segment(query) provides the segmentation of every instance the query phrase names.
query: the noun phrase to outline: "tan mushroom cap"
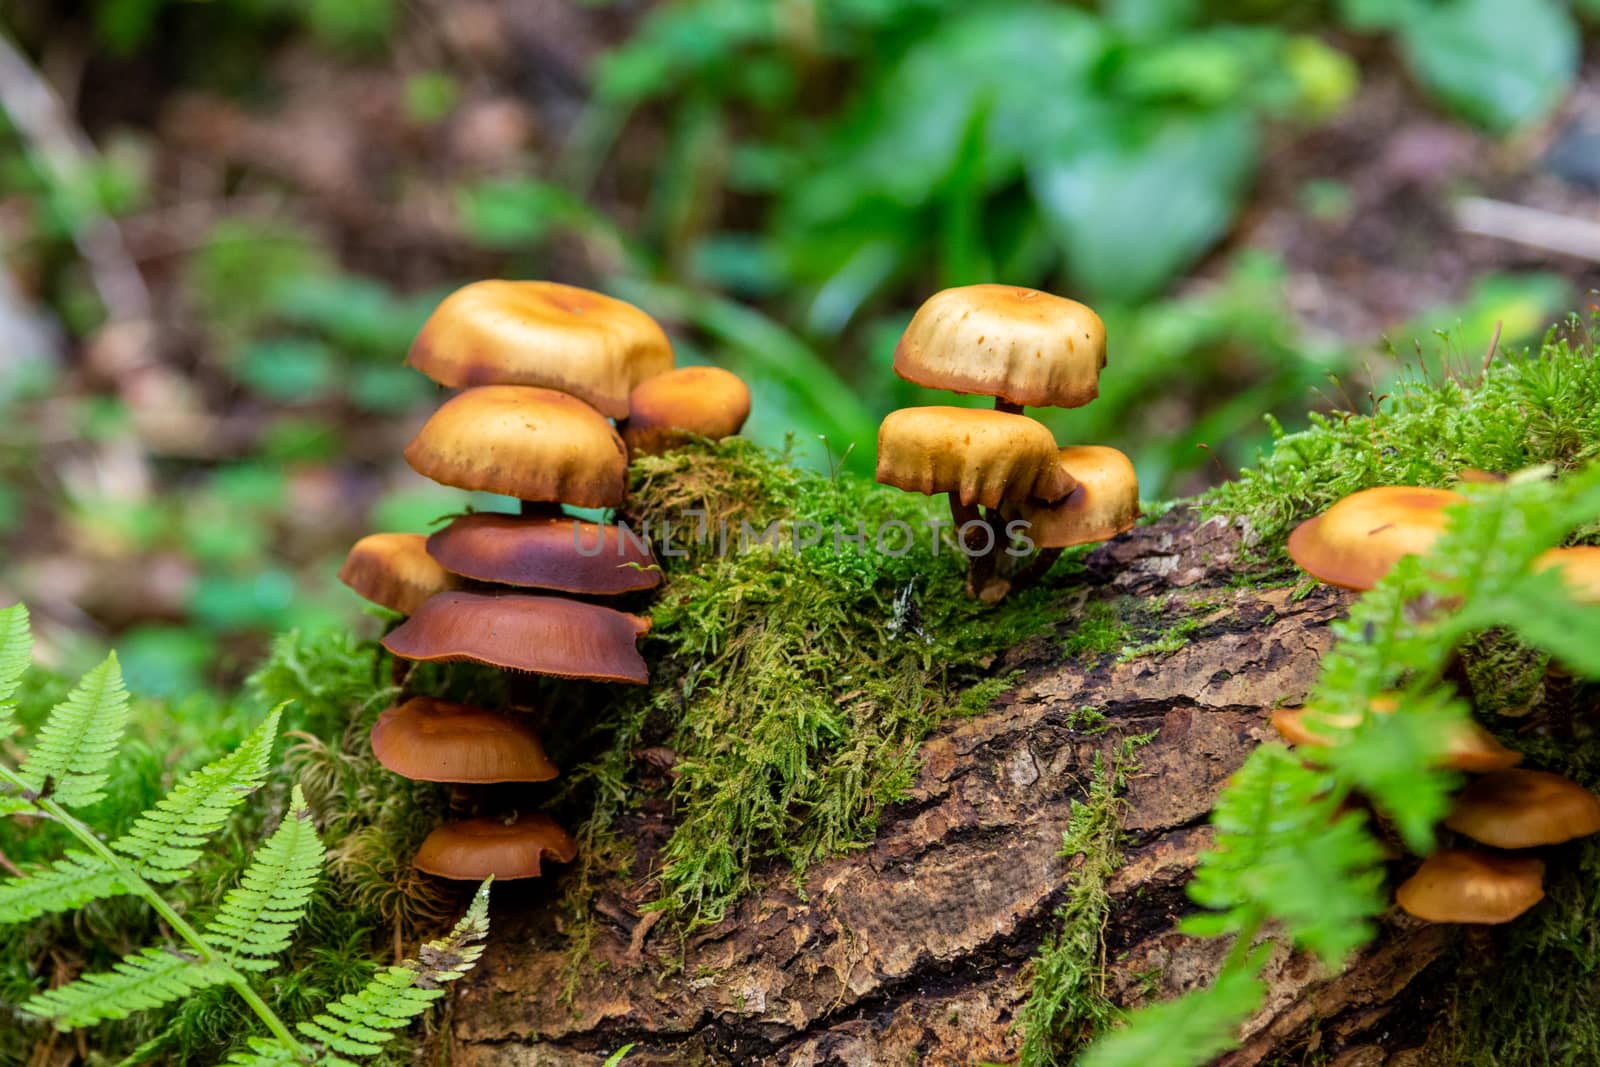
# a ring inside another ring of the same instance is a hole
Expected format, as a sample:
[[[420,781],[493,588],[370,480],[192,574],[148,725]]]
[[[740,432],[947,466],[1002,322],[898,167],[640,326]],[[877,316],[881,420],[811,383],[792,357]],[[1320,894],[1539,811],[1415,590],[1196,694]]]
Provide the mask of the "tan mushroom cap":
[[[1058,503],[1048,505],[1029,500],[1020,505],[1017,517],[1030,523],[1027,536],[1040,548],[1060,548],[1105,541],[1132,528],[1140,515],[1137,477],[1131,461],[1117,449],[1103,446],[1071,446],[1058,450],[1058,461],[1061,468],[1077,482],[1077,487]]]
[[[633,305],[597,292],[552,282],[487,280],[470,284],[451,294],[436,308],[413,343],[407,362],[441,384],[455,389],[486,385],[524,385],[553,389],[576,396],[609,417],[622,418],[628,414],[628,394],[638,383],[673,368],[673,353],[664,331],[648,314]]]
[[[447,571],[470,579],[520,587],[550,589],[573,594],[607,596],[655,588],[663,579],[647,541],[625,535],[619,527],[559,516],[523,517],[489,512],[461,516],[427,539],[427,550]]]
[[[1459,795],[1444,825],[1481,843],[1499,848],[1517,849],[1551,845],[1600,832],[1600,799],[1581,785],[1556,773],[1513,768],[1474,779]]]
[[[620,503],[625,493],[627,456],[621,437],[600,413],[577,398],[554,390],[524,386],[496,385],[469,389],[451,398],[434,413],[405,450],[405,458],[415,471],[437,482],[459,488],[505,494],[523,500],[573,504],[582,507],[611,507]]]
[[[1359,491],[1343,498],[1322,514],[1299,525],[1288,538],[1288,552],[1298,566],[1322,582],[1357,590],[1371,589],[1403,556],[1425,553],[1446,527],[1445,509],[1468,499],[1450,490],[1410,487],[1380,487]]]
[[[373,753],[382,765],[395,774],[416,781],[480,784],[548,781],[560,773],[548,757],[526,716],[492,711],[420,695],[382,712],[370,732]]]
[[[649,630],[649,620],[590,603],[557,597],[449,592],[430,598],[415,614],[383,638],[382,645],[399,658],[429,662],[470,661],[504,669],[559,677],[642,684],[648,682],[648,670],[636,647],[636,639]]]
[[[413,614],[430,596],[457,587],[458,581],[427,553],[424,535],[407,533],[375,533],[362,538],[352,547],[338,573],[339,579],[365,599],[405,615]]]
[[[883,421],[879,431],[876,481],[905,490],[931,495],[950,493],[964,504],[998,508],[1002,503],[1019,504],[1030,496],[1052,501],[1062,499],[1075,485],[1057,461],[1056,445],[1048,429],[1027,416],[990,410],[933,405],[892,411]]]
[[[1099,316],[1087,306],[1065,298],[1027,288],[995,284],[980,284],[946,289],[925,300],[897,344],[893,366],[898,376],[922,386],[995,397],[1017,405],[1067,407],[1083,406],[1098,397],[1098,376],[1106,361],[1105,328]]]
[[[1600,605],[1600,547],[1580,546],[1551,549],[1541,554],[1533,563],[1534,570],[1541,571],[1554,567],[1559,568],[1562,580],[1573,598],[1583,604]]]
[[[498,881],[541,877],[542,861],[547,858],[563,863],[571,862],[577,856],[577,842],[558,824],[544,813],[529,813],[510,821],[489,817],[444,824],[430,833],[414,857],[413,865],[423,872],[448,879],[478,881],[492,876]]]
[[[1438,764],[1441,768],[1476,773],[1499,771],[1515,766],[1523,758],[1521,753],[1507,747],[1476,722],[1467,721],[1452,729]],[[1324,747],[1330,742],[1327,737],[1315,732],[1309,720],[1307,707],[1276,709],[1269,718],[1274,728],[1289,744],[1310,747]],[[1336,730],[1353,728],[1359,723],[1354,715],[1330,715],[1321,717],[1321,722]],[[1398,705],[1397,699],[1389,694],[1374,699],[1370,708],[1375,715],[1391,714]]]
[[[1431,854],[1411,877],[1397,888],[1396,901],[1407,913],[1430,922],[1490,924],[1506,923],[1526,912],[1543,898],[1544,862],[1534,857],[1484,853],[1473,850],[1443,849]]]
[[[637,385],[629,397],[629,413],[621,433],[632,455],[657,455],[684,444],[691,435],[717,440],[737,434],[747,419],[751,406],[751,393],[741,378],[719,367],[691,366],[666,372]]]

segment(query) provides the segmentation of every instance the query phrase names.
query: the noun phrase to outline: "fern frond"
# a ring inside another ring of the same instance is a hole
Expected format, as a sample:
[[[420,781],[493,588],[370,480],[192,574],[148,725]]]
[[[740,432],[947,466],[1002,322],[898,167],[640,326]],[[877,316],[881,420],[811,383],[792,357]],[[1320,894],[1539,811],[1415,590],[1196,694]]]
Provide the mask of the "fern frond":
[[[1078,1060],[1078,1067],[1193,1067],[1212,1062],[1216,1056],[1240,1044],[1235,1036],[1240,1025],[1260,1007],[1266,990],[1257,977],[1265,958],[1265,951],[1260,951],[1242,968],[1224,969],[1213,986],[1195,991],[1176,999],[1141,1009],[1134,1026],[1104,1035]]]
[[[217,915],[204,928],[201,935],[236,968],[253,971],[268,971],[278,963],[273,957],[287,949],[315,888],[325,852],[316,830],[300,786],[293,788],[290,808],[280,825],[253,856],[238,886],[227,894]]]
[[[58,802],[68,808],[92,805],[103,797],[102,789],[107,779],[106,769],[118,748],[127,720],[129,699],[114,651],[98,666],[89,672],[63,701],[52,710],[18,773],[30,791],[47,792]]]
[[[110,971],[88,974],[57,988],[35,995],[22,1005],[23,1012],[48,1020],[62,1031],[111,1019],[120,1019],[143,1010],[167,1004],[200,990],[228,982],[227,969],[209,964],[192,953],[168,947],[151,947],[120,960]]]
[[[31,663],[32,639],[27,608],[20,602],[0,611],[0,741],[9,737],[14,730],[15,694],[22,676]]]
[[[444,995],[443,984],[456,980],[469,971],[482,954],[488,930],[488,881],[477,890],[470,908],[447,936],[424,945],[417,958],[382,970],[362,989],[333,1001],[311,1020],[298,1023],[297,1030],[319,1048],[318,1062],[340,1067],[351,1062],[343,1057],[377,1055],[394,1034],[422,1014],[433,1001]],[[278,1040],[251,1038],[248,1050],[237,1051],[227,1062],[236,1067],[264,1067],[295,1062],[292,1051]]]
[[[133,860],[141,875],[152,882],[174,882],[180,880],[200,855],[203,844],[224,825],[231,812],[264,782],[283,707],[279,706],[232,752],[186,775],[154,808],[141,815],[127,832],[111,842],[111,848]]]
[[[95,900],[121,895],[130,891],[111,867],[90,854],[77,850],[69,850],[64,857],[41,869],[0,881],[0,925],[31,920],[45,914],[73,910]]]

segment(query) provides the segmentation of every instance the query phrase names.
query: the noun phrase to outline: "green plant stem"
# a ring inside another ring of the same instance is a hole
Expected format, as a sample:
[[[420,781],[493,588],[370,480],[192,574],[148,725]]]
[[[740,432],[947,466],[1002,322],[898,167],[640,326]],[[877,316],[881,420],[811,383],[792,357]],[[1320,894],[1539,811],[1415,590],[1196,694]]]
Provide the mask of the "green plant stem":
[[[96,834],[58,803],[45,796],[31,800],[34,806],[64,827],[90,851],[113,868],[134,894],[142,899],[209,965],[221,968],[225,973],[226,980],[250,1007],[275,1038],[291,1049],[298,1060],[307,1062],[304,1050],[283,1021],[249,984],[244,975],[218,956],[216,952],[204,939],[134,868],[102,842]],[[9,767],[0,766],[0,777],[26,794],[29,785]]]

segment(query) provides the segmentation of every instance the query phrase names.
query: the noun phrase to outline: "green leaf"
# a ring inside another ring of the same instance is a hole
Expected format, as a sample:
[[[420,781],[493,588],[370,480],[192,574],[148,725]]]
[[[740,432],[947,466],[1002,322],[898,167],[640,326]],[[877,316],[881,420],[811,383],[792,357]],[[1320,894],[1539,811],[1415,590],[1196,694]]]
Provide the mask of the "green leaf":
[[[9,737],[14,730],[15,696],[22,676],[31,664],[32,640],[28,609],[20,602],[0,611],[0,742]]]
[[[32,791],[48,791],[52,797],[68,808],[92,805],[103,797],[102,788],[107,779],[106,769],[115,754],[126,724],[129,700],[114,652],[87,674],[65,699],[50,712],[18,774]]]
[[[207,925],[201,935],[237,968],[258,971],[274,968],[274,957],[288,948],[317,883],[325,853],[300,786],[293,787],[290,808],[278,828],[254,854],[237,887],[227,894],[217,915]]]
[[[1579,52],[1578,31],[1566,7],[1555,0],[1519,0],[1513,11],[1501,0],[1444,0],[1409,7],[1398,28],[1401,50],[1414,73],[1426,88],[1461,116],[1494,132],[1505,132],[1542,117],[1558,103],[1576,77]]]
[[[1198,115],[1176,112],[1104,118],[1090,139],[1038,154],[1027,167],[1030,187],[1066,255],[1073,278],[1093,296],[1130,301],[1157,291],[1210,247],[1230,226],[1258,156],[1257,125],[1245,109],[1229,109]]]
[[[131,890],[110,867],[98,858],[79,850],[69,850],[64,856],[46,867],[0,881],[0,925],[31,920],[45,914],[69,911],[95,900],[125,894]]]
[[[54,989],[35,995],[22,1005],[23,1012],[51,1021],[58,1029],[67,1030],[111,1019],[123,1019],[136,1012],[166,1004],[227,981],[226,970],[205,963],[190,952],[155,946],[121,959],[110,971],[88,974]]]
[[[1261,952],[1244,968],[1224,970],[1211,987],[1194,991],[1179,998],[1141,1009],[1132,1015],[1126,1029],[1110,1033],[1094,1043],[1078,1061],[1079,1067],[1199,1067],[1212,1061],[1218,1054],[1238,1046],[1236,1031],[1261,1006],[1266,987],[1256,978],[1265,955]]]

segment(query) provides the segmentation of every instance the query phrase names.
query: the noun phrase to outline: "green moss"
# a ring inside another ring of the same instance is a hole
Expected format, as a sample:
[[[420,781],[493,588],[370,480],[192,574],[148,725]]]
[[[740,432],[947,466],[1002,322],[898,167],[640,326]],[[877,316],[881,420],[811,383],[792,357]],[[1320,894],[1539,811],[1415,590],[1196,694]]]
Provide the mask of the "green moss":
[[[1125,663],[1145,656],[1175,652],[1186,646],[1193,635],[1203,628],[1203,622],[1187,612],[1198,612],[1204,609],[1197,605],[1186,605],[1184,615],[1161,635],[1149,641],[1129,645],[1123,648],[1117,658],[1117,662]]]
[[[1283,538],[1291,526],[1355,490],[1385,484],[1448,486],[1467,468],[1503,473],[1547,463],[1571,469],[1600,453],[1600,366],[1589,333],[1593,325],[1573,318],[1565,332],[1578,341],[1552,335],[1536,353],[1501,357],[1479,376],[1475,367],[1468,376],[1403,380],[1376,403],[1371,413],[1312,415],[1310,429],[1289,435],[1270,418],[1276,438],[1272,451],[1235,480],[1212,489],[1199,500],[1205,513],[1246,517],[1273,558],[1281,557]]]
[[[1061,855],[1073,861],[1066,898],[1055,913],[1057,929],[1044,940],[1032,962],[1032,989],[1016,1023],[1024,1035],[1019,1067],[1056,1067],[1119,1017],[1119,1011],[1105,994],[1102,933],[1110,912],[1109,882],[1122,861],[1121,838],[1122,791],[1128,775],[1137,770],[1136,750],[1154,735],[1120,739],[1108,761],[1095,754],[1092,779],[1085,799],[1072,801],[1068,827],[1063,836]]]
[[[1123,648],[1128,638],[1129,628],[1121,615],[1119,602],[1110,600],[1087,601],[1072,623],[1071,630],[1062,645],[1062,651],[1065,656],[1083,659],[1116,652]]]

